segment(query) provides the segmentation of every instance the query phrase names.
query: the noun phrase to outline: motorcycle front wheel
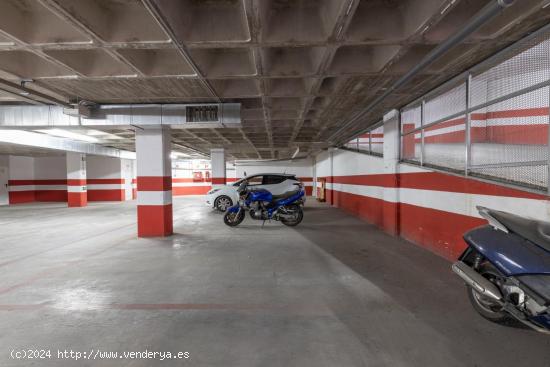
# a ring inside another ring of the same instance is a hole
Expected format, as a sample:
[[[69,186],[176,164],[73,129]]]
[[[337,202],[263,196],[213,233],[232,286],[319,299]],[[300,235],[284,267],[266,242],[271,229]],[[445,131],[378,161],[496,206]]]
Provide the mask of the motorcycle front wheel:
[[[293,204],[294,205],[285,206],[284,209],[284,214],[288,215],[288,214],[292,215],[293,219],[283,218],[281,216],[281,221],[284,225],[289,226],[297,226],[303,219],[303,211],[301,207],[299,205]]]
[[[236,213],[232,212],[226,212],[224,216],[224,223],[229,226],[234,227],[238,225],[243,221],[245,216],[245,212],[244,210],[240,210],[240,211]]]

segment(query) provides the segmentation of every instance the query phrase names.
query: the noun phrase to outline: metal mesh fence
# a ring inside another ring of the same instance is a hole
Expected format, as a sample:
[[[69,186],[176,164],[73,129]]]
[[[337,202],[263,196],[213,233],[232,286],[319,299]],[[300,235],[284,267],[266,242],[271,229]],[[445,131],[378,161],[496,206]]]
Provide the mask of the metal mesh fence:
[[[466,108],[466,87],[465,83],[461,83],[461,84],[429,100],[426,100],[424,110],[424,119],[423,124],[425,125],[464,111]]]
[[[432,92],[412,106],[401,110],[401,156],[403,160],[454,171],[461,171],[465,174],[535,189],[548,191],[549,152],[550,72],[550,33],[546,30],[528,37],[483,63],[474,67],[461,78],[456,79]]]
[[[344,145],[346,148],[363,152],[376,155],[382,155],[383,147],[383,125],[376,124],[367,132],[362,134],[356,138]]]
[[[424,129],[424,136],[423,163],[427,165],[445,167],[454,170],[459,170],[464,169],[465,163],[465,120],[465,114],[456,118],[447,120],[436,124]]]

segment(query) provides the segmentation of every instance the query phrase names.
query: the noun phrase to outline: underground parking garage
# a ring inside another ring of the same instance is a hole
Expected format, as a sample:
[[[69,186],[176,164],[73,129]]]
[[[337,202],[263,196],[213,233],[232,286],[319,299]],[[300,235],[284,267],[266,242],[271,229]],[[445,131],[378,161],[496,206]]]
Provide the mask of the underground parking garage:
[[[0,0],[0,366],[548,366],[550,362],[550,183],[550,2],[546,0],[363,0],[281,1],[259,0],[206,1],[168,0]]]

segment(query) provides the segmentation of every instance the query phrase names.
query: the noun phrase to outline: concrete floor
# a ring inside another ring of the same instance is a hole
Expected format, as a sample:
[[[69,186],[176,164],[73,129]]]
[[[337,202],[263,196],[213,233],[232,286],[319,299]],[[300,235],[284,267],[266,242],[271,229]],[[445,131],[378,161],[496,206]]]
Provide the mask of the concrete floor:
[[[482,319],[469,306],[462,283],[449,271],[449,263],[405,241],[388,236],[369,225],[337,209],[309,201],[303,223],[294,230],[272,222],[261,229],[261,222],[246,220],[239,228],[229,228],[223,225],[221,215],[204,206],[198,197],[175,198],[174,212],[176,236],[164,239],[135,239],[135,203],[93,204],[85,208],[66,208],[64,204],[24,205],[0,208],[0,366],[112,366],[184,365],[189,366],[519,366],[550,366],[550,338],[528,330],[496,325]],[[116,351],[190,352],[190,359],[159,362],[145,359],[58,361],[57,349],[79,352]],[[10,360],[11,349],[52,349],[52,360]]]

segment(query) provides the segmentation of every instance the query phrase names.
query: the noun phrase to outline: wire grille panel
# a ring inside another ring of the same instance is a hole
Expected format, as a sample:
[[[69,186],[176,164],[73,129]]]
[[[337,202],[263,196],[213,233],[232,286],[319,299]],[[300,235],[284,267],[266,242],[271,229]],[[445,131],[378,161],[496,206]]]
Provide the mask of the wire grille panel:
[[[496,99],[549,80],[550,78],[550,40],[546,39],[528,48],[495,66],[478,75],[474,75],[472,79],[471,92],[471,103],[474,108],[484,103],[488,103]]]
[[[426,101],[425,105],[424,118],[425,118],[424,125],[458,113],[464,111],[466,108],[466,89],[465,82],[431,99]]]
[[[493,176],[497,179],[512,183],[523,184],[530,187],[543,188],[547,187],[548,181],[548,161],[549,157],[548,144],[548,111],[549,89],[547,86],[473,112],[471,116],[471,153],[471,173],[486,176]]]
[[[465,115],[456,118],[441,122],[424,129],[424,153],[423,162],[428,165],[449,168],[455,170],[463,170],[465,166],[465,120]]]
[[[441,87],[444,92],[436,90],[425,96],[423,102],[424,110],[418,105],[404,108],[401,112],[402,133],[401,156],[403,160],[454,171],[461,171],[467,174],[531,189],[548,191],[550,149],[549,145],[550,93],[550,34],[546,31],[519,42],[485,62],[472,68],[469,73],[472,77],[465,76],[462,81],[454,80]]]

